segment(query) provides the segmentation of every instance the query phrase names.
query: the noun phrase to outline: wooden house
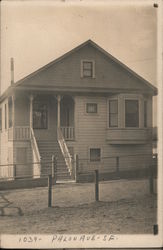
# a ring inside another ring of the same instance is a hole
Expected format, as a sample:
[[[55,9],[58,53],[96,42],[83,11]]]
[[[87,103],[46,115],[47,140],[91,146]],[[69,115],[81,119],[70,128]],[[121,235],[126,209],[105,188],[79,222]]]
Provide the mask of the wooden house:
[[[59,178],[74,178],[76,170],[80,175],[81,179],[94,169],[98,169],[106,173],[117,171],[117,159],[118,161],[118,168],[122,171],[148,167],[151,161],[152,153],[152,97],[157,94],[157,89],[148,82],[104,50],[92,41],[89,40],[17,82],[12,82],[10,87],[0,96],[0,148],[1,152],[0,171],[0,176],[13,178],[15,177],[28,176],[39,177],[50,172],[52,155],[57,156],[57,171]],[[77,164],[75,155],[78,155],[78,167]]]

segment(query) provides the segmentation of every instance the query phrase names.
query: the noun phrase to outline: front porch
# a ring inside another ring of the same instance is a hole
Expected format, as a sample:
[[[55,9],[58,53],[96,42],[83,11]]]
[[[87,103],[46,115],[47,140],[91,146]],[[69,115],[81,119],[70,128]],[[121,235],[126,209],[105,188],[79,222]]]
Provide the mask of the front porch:
[[[46,139],[57,138],[57,132],[59,128],[62,133],[65,140],[75,140],[75,136],[74,107],[75,106],[73,97],[69,96],[65,96],[48,94],[31,94],[29,96],[25,95],[22,99],[18,94],[9,98],[8,114],[9,112],[8,123],[8,140],[31,140],[31,135],[30,130],[33,129],[37,139]]]
[[[16,156],[20,154],[20,148],[27,148],[26,152],[28,156],[24,156],[27,162],[22,162],[23,157],[21,157],[21,164],[25,164],[28,162],[37,162],[37,164],[33,166],[33,177],[36,178],[40,177],[42,175],[43,167],[49,168],[45,162],[51,161],[52,155],[60,155],[59,151],[61,151],[61,154],[64,160],[62,164],[66,166],[65,171],[67,171],[67,169],[71,176],[73,171],[72,164],[72,157],[67,146],[66,141],[75,141],[74,104],[73,97],[65,95],[65,96],[49,94],[32,94],[28,95],[24,93],[24,95],[19,95],[17,94],[9,98],[8,119],[8,140],[13,146],[13,159],[13,163],[18,165],[20,163]],[[28,155],[32,155],[32,159],[30,156]],[[47,174],[49,173],[47,170]],[[51,165],[50,170],[51,172]]]

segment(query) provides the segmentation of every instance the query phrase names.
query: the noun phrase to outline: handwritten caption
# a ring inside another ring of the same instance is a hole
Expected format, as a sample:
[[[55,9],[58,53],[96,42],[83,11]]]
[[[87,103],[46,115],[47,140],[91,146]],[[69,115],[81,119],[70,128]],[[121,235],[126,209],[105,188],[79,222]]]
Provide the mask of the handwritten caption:
[[[48,235],[48,237],[44,236],[19,236],[18,241],[20,243],[28,243],[26,244],[35,243],[40,243],[46,239],[48,238],[48,242],[52,244],[55,243],[81,242],[85,243],[86,242],[93,242],[97,241],[102,242],[106,242],[113,241],[118,239],[117,235],[110,234],[100,235],[88,235],[84,234],[78,235],[62,235],[57,234],[53,235]]]

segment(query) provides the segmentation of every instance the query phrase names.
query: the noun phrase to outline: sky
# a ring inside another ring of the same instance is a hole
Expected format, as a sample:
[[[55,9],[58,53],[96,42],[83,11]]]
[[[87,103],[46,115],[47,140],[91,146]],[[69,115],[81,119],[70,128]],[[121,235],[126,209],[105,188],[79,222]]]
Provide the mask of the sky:
[[[156,69],[157,37],[157,31],[156,27],[157,23],[157,8],[153,7],[153,1],[120,1],[122,2],[114,1],[82,0],[40,1],[8,1],[1,1],[1,94],[10,84],[10,58],[14,57],[14,77],[16,81],[31,73],[89,39],[91,39],[104,49],[154,85],[157,85]]]

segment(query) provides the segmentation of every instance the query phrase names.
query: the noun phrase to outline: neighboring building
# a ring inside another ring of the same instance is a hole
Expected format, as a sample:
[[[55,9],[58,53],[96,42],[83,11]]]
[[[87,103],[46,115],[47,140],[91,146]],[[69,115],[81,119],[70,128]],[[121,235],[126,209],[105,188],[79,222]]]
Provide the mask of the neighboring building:
[[[12,164],[8,167],[1,167],[0,173],[1,177],[6,176],[28,176],[38,177],[51,171],[51,163],[45,163],[50,161],[53,154],[58,157],[58,172],[63,178],[74,172],[75,165],[69,156],[79,155],[79,163],[78,170],[81,175],[93,169],[98,168],[102,171],[109,172],[114,172],[116,169],[116,157],[119,156],[119,166],[120,170],[131,170],[148,167],[151,161],[152,155],[152,96],[157,94],[157,89],[148,82],[127,67],[90,40],[89,40],[69,52],[26,77],[11,85],[0,98],[0,126],[1,131],[0,136],[1,160],[0,164]],[[12,163],[17,164],[15,173]],[[31,165],[31,162],[37,162],[38,164]]]

